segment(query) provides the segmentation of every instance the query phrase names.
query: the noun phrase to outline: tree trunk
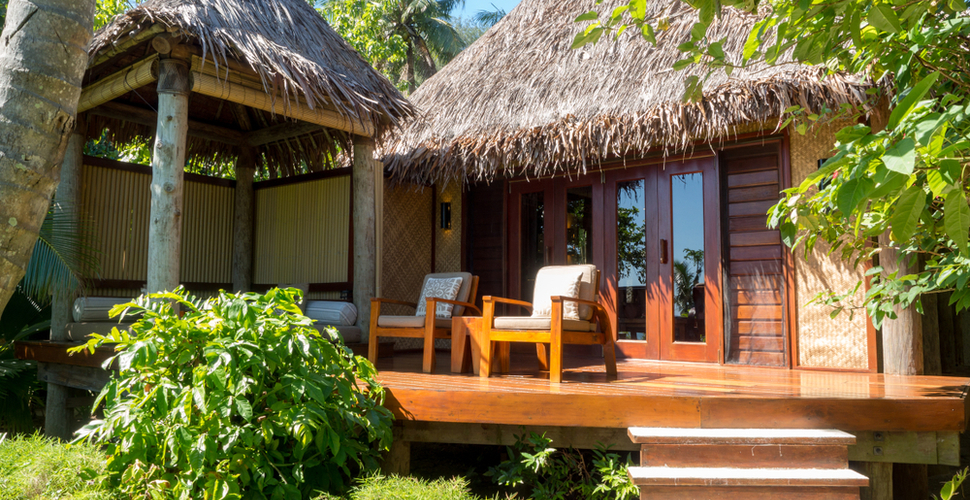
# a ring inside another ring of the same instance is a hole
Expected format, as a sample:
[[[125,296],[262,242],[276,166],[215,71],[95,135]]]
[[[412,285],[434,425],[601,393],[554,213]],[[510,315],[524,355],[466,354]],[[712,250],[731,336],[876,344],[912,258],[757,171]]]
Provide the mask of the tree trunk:
[[[8,6],[5,27],[0,39],[4,45],[0,57],[0,200],[4,200],[0,207],[0,312],[6,306],[13,291],[23,276],[59,178],[60,165],[74,125],[82,78],[87,64],[86,49],[91,36],[95,6],[95,0],[12,0]]]
[[[408,43],[406,51],[406,60],[403,75],[408,84],[408,89],[407,94],[410,95],[417,87],[417,83],[415,73],[415,59],[414,50],[412,44]]]

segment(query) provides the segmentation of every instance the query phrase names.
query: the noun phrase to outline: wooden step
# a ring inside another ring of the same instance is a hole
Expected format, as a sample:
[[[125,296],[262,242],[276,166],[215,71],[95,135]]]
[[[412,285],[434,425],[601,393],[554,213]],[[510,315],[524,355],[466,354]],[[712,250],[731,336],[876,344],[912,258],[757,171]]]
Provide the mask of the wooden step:
[[[769,467],[831,469],[846,468],[848,463],[847,450],[846,445],[798,445],[776,444],[641,444],[640,466],[675,467],[694,467],[699,466],[712,467],[765,468]]]
[[[773,487],[769,488],[761,487],[713,487],[691,486],[681,487],[659,486],[640,486],[641,500],[860,500],[859,487]]]
[[[868,486],[868,478],[854,471],[846,469],[795,469],[767,468],[749,469],[728,467],[640,467],[629,467],[629,475],[633,483],[639,486],[693,486],[768,487],[787,486],[810,487],[857,487]]]
[[[723,429],[689,428],[632,427],[628,429],[628,434],[633,443],[648,444],[684,444],[729,445],[783,444],[788,445],[836,445],[846,446],[855,444],[856,438],[851,434],[837,430],[815,429]]]

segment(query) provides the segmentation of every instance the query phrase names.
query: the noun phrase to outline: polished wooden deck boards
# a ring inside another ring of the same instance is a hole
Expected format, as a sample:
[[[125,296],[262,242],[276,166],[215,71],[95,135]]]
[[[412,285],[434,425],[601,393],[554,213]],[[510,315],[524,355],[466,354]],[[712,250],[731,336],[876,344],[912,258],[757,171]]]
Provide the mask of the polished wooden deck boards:
[[[434,374],[420,373],[420,354],[399,354],[379,361],[380,378],[388,392],[387,406],[401,419],[437,422],[625,428],[630,426],[703,427],[832,428],[851,431],[963,431],[966,421],[966,395],[970,378],[928,376],[910,377],[862,373],[808,371],[627,360],[619,363],[617,381],[607,381],[602,359],[566,358],[563,384],[549,384],[547,372],[538,372],[534,357],[513,353],[511,373],[485,379],[469,374],[452,374],[442,370]],[[448,367],[446,353],[439,353],[438,367]]]

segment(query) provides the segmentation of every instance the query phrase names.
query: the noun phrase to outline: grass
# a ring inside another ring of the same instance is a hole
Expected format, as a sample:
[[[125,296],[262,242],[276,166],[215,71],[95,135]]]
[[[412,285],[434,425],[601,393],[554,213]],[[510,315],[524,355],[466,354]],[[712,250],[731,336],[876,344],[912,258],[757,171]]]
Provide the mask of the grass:
[[[467,479],[460,477],[449,479],[424,480],[412,477],[386,476],[375,475],[360,479],[357,484],[346,497],[340,497],[324,494],[313,500],[484,500],[470,492]]]
[[[37,435],[5,438],[0,433],[0,500],[100,500],[110,498],[95,486],[90,485],[85,478],[104,470],[105,456],[97,448],[89,445],[68,445]],[[84,471],[94,471],[89,474]]]

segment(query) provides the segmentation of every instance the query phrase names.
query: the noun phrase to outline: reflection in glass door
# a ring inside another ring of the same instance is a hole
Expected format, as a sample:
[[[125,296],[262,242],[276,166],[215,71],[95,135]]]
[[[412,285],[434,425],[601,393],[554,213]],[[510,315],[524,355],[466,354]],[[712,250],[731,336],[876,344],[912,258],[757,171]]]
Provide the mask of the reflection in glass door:
[[[671,280],[673,284],[673,338],[675,342],[705,342],[704,319],[704,215],[703,174],[698,172],[670,176],[671,218]],[[665,260],[662,252],[661,261]]]
[[[646,285],[645,266],[646,262],[645,245],[645,202],[644,179],[617,183],[617,223],[616,236],[618,293],[616,302],[617,312],[617,339],[646,341]]]
[[[544,230],[545,217],[544,198],[544,192],[522,193],[521,198],[521,208],[520,217],[521,239],[520,273],[521,279],[520,297],[524,300],[531,302],[535,283],[535,277],[538,271],[547,261]]]
[[[566,210],[566,263],[571,265],[592,263],[592,186],[567,189]]]

